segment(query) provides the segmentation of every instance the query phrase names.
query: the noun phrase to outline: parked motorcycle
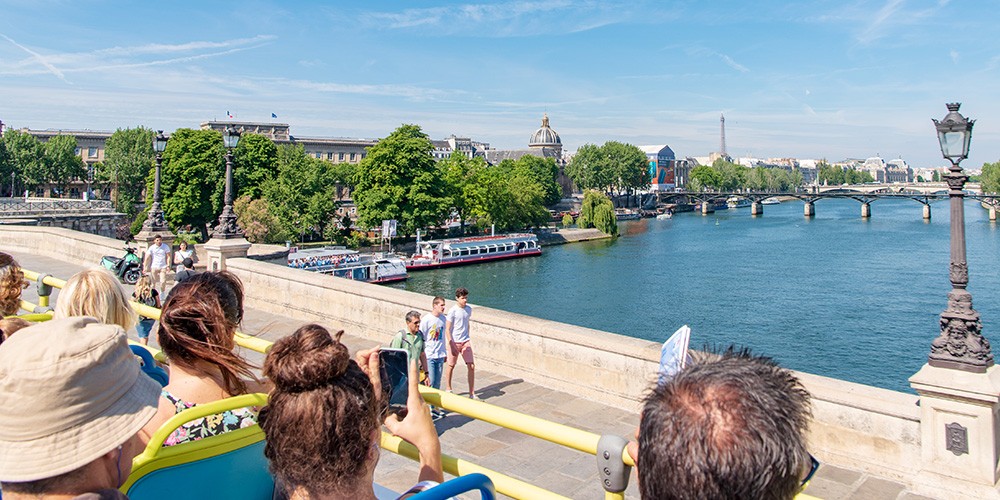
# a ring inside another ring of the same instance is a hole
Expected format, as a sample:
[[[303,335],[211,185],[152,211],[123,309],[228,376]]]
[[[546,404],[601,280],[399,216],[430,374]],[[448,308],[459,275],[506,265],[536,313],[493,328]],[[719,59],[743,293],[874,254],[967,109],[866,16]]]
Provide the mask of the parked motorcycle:
[[[101,260],[101,265],[110,271],[125,284],[135,284],[141,276],[141,259],[136,253],[136,248],[129,247],[127,243],[124,249],[126,253],[122,258],[111,256],[103,256]]]

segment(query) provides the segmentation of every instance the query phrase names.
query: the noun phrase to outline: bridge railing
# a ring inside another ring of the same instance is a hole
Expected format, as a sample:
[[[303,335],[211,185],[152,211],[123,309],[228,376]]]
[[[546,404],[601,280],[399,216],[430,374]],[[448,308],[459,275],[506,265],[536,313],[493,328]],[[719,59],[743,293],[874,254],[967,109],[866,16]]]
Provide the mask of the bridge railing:
[[[465,416],[594,456],[606,500],[622,500],[635,462],[626,451],[627,439],[613,435],[600,435],[472,399],[420,385],[419,391],[427,403]],[[487,475],[493,482],[498,492],[516,499],[569,499],[561,495],[465,460],[442,453],[441,457],[444,471],[456,477],[478,472]],[[21,308],[36,313],[49,308],[49,299],[52,287],[61,289],[65,286],[66,280],[22,268],[25,278],[36,282],[39,299],[38,306],[22,299]],[[395,436],[382,431],[380,442],[381,448],[416,461],[420,459],[415,447]],[[272,342],[237,332],[234,338],[236,345],[265,354],[273,346]],[[141,316],[158,320],[162,310],[130,300],[131,307]],[[168,361],[162,351],[145,345],[159,362],[167,365]],[[800,500],[814,500],[811,496],[800,493],[796,498]],[[33,320],[48,319],[51,315]]]
[[[32,198],[6,198],[0,199],[0,216],[13,216],[40,215],[56,213],[88,211],[105,212],[113,212],[114,208],[110,200],[90,200],[47,198]]]

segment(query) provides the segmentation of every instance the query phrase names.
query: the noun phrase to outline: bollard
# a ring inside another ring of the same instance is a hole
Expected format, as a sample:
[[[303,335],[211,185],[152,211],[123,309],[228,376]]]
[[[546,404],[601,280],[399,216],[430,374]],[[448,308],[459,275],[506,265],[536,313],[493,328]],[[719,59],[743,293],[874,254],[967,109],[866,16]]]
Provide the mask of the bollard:
[[[632,467],[625,465],[622,459],[623,453],[628,443],[627,439],[614,435],[602,435],[598,441],[596,454],[599,476],[602,482],[602,486],[607,493],[614,494],[622,494],[627,488]]]
[[[50,297],[52,290],[52,286],[44,283],[45,279],[51,275],[48,274],[40,274],[36,281],[36,289],[39,300],[39,304],[33,312],[38,313],[46,312],[54,310],[50,306]]]

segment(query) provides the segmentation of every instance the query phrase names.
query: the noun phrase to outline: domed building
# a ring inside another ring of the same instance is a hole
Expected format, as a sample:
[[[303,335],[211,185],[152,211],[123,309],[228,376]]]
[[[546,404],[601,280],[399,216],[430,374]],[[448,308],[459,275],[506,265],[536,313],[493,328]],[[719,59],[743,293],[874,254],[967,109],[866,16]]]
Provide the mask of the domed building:
[[[548,115],[543,113],[542,125],[531,136],[529,140],[529,148],[551,148],[558,151],[558,156],[561,156],[562,145],[560,137],[558,133],[550,127]]]

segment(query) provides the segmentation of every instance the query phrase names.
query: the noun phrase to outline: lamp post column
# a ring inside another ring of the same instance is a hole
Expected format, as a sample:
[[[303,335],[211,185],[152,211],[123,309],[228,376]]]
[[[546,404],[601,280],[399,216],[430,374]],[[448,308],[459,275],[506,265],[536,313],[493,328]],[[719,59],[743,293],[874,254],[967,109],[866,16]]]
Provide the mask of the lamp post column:
[[[233,209],[233,158],[232,151],[238,144],[240,132],[232,126],[228,126],[223,133],[224,143],[227,151],[225,158],[226,165],[225,180],[224,206],[218,222],[212,232],[210,241],[206,242],[205,248],[208,258],[208,267],[210,271],[225,270],[227,259],[234,258],[246,257],[250,244],[245,238],[237,223],[237,217]]]
[[[165,233],[169,231],[162,208],[161,180],[162,158],[162,154],[165,149],[168,139],[164,136],[162,131],[158,131],[158,135],[154,139],[155,163],[153,201],[147,213],[147,218],[143,223],[142,231],[146,233]]]

